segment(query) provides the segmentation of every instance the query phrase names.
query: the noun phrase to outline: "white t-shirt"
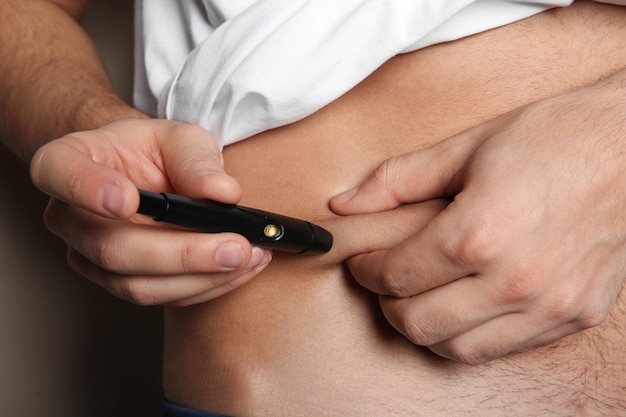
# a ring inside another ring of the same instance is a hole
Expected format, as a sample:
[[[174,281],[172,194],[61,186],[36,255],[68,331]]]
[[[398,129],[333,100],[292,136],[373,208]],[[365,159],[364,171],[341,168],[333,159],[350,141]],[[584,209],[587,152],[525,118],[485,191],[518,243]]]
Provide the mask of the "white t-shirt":
[[[135,90],[135,106],[153,115],[200,125],[212,133],[221,145],[225,146],[265,130],[294,122],[311,114],[348,91],[394,55],[453,40],[523,19],[550,8],[569,6],[574,0],[248,0],[136,0],[137,32]],[[613,0],[604,3],[626,5],[626,0]]]

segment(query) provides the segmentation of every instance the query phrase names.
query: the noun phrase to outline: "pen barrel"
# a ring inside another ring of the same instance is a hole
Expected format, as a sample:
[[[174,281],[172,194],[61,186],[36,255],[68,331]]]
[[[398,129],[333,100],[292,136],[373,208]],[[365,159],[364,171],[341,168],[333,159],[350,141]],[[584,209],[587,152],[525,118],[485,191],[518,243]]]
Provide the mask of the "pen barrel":
[[[210,233],[233,232],[244,236],[253,244],[294,253],[324,253],[331,249],[332,243],[332,235],[323,228],[303,220],[242,206],[225,204],[207,200],[199,200],[178,195],[165,193],[157,194],[141,191],[141,203],[139,212],[152,216],[155,220],[173,224],[197,231]]]

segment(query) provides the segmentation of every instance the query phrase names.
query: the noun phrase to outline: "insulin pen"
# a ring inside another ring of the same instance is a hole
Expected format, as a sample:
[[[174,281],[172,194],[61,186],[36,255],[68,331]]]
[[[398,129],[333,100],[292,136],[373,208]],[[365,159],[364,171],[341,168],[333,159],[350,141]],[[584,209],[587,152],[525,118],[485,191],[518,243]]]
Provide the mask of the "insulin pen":
[[[211,233],[232,232],[245,236],[252,244],[283,251],[302,254],[320,254],[328,252],[332,248],[333,238],[331,233],[321,227],[307,221],[247,207],[220,203],[208,200],[194,199],[175,194],[163,193],[155,193],[139,189],[140,201],[138,213],[150,216],[155,220],[183,227],[194,231]]]

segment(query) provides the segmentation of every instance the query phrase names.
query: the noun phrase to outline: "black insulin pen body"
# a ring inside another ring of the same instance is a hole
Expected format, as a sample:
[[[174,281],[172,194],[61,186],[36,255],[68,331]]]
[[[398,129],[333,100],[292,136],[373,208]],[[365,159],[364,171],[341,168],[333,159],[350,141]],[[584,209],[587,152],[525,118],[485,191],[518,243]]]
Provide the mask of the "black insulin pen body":
[[[321,227],[307,221],[242,206],[225,204],[207,200],[194,199],[174,194],[164,193],[155,193],[139,189],[140,199],[139,213],[151,216],[154,220],[184,227],[195,231],[212,233],[229,232],[240,234],[247,238],[251,244],[262,246],[282,251],[304,254],[320,254],[328,252],[332,248],[333,238],[329,232]]]

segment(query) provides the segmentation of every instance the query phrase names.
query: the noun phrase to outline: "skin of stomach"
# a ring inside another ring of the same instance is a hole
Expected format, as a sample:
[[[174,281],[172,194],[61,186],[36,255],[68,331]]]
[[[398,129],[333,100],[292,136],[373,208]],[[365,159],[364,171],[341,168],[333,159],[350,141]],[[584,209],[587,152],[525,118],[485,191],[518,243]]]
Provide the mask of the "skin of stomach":
[[[330,230],[336,238],[333,249],[323,256],[303,256],[274,253],[274,260],[260,276],[236,291],[199,306],[165,309],[164,388],[167,400],[189,407],[238,416],[297,416],[542,415],[614,415],[626,412],[625,387],[626,363],[626,309],[622,295],[605,324],[565,338],[544,347],[473,367],[439,358],[426,349],[413,345],[388,325],[378,307],[377,297],[356,284],[342,261],[357,253],[390,247],[415,232],[446,206],[447,201],[431,201],[377,214],[338,217],[328,209],[329,197],[356,186],[385,159],[428,146],[528,103],[591,83],[626,66],[626,8],[579,1],[568,8],[549,11],[513,24],[456,41],[395,57],[347,94],[306,119],[225,148],[226,170],[241,181],[244,191],[243,204],[311,220]]]

